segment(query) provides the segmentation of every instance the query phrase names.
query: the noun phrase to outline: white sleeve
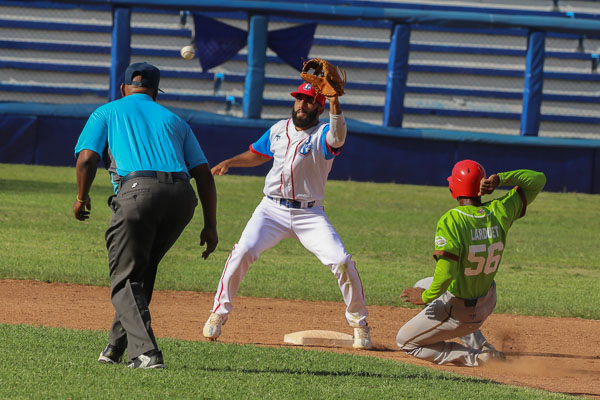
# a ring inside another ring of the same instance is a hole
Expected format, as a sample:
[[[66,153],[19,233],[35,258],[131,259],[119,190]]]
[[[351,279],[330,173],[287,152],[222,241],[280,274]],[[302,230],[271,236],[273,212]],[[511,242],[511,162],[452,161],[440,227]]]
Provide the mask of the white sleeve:
[[[346,138],[347,130],[345,119],[343,114],[336,115],[330,114],[330,128],[326,135],[326,140],[329,145],[333,148],[339,148],[343,146]]]

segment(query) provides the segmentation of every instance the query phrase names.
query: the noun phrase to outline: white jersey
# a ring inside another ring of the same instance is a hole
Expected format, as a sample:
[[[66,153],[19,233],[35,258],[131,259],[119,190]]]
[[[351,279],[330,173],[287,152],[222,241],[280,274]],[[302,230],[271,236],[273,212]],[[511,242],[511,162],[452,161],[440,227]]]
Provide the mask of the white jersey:
[[[367,326],[368,311],[365,302],[363,288],[355,263],[347,252],[341,239],[328,219],[320,202],[324,198],[325,184],[335,156],[341,148],[332,149],[328,142],[342,147],[346,137],[346,125],[342,114],[331,117],[329,123],[319,122],[316,126],[304,131],[297,131],[292,120],[282,120],[273,125],[261,138],[250,146],[250,151],[273,159],[273,165],[266,178],[264,189],[265,196],[255,210],[226,262],[215,296],[212,311],[224,321],[233,309],[233,300],[252,263],[258,259],[261,253],[287,238],[296,239],[325,265],[329,267],[336,278],[346,306],[345,317],[349,325],[355,328]],[[203,331],[204,337],[215,339],[221,331],[213,330],[209,319]],[[272,201],[282,198],[295,202]]]
[[[303,201],[323,200],[325,193],[325,185],[335,157],[342,149],[332,149],[326,141],[326,135],[330,128],[330,123],[320,122],[315,126],[307,130],[297,130],[291,118],[279,121],[263,134],[261,138],[250,146],[250,151],[270,158],[274,158],[273,165],[266,178],[263,193],[268,196]],[[343,115],[339,115],[337,124],[342,129],[346,129]]]

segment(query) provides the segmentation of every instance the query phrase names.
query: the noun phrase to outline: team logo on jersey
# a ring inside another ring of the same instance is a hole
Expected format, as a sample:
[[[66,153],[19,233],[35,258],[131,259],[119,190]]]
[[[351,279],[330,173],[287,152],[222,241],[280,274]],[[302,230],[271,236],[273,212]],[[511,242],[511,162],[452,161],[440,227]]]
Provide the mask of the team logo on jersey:
[[[312,151],[313,146],[312,141],[312,135],[311,135],[306,142],[301,145],[298,150],[298,154],[304,157],[308,156]]]
[[[276,141],[277,141],[281,138],[281,134],[277,134],[275,137]]]
[[[446,245],[447,244],[447,240],[444,237],[440,236],[436,236],[435,239],[435,243],[436,247],[442,247]]]

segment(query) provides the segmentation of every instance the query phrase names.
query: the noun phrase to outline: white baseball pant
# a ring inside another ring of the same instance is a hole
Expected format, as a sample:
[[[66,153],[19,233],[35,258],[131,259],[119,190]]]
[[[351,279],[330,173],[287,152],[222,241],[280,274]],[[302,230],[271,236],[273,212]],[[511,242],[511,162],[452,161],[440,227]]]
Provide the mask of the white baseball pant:
[[[314,207],[301,209],[287,208],[278,204],[274,200],[264,197],[253,213],[244,230],[239,241],[234,247],[227,261],[214,299],[213,312],[224,316],[232,312],[233,300],[247,271],[252,263],[257,260],[262,252],[274,246],[284,238],[294,238],[315,255],[322,263],[330,268],[337,280],[346,305],[345,317],[350,327],[367,326],[368,311],[365,303],[362,283],[355,264],[351,259],[337,233],[329,221],[318,200]]]

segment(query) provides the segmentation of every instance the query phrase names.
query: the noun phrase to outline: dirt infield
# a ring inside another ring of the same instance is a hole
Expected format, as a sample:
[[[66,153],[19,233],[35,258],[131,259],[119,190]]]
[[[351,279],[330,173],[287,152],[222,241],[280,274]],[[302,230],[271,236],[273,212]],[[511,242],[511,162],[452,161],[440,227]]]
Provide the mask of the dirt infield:
[[[600,347],[599,322],[572,318],[548,318],[493,314],[482,328],[489,341],[507,353],[508,362],[476,368],[449,366],[438,366],[412,358],[395,348],[395,335],[402,324],[416,314],[418,310],[384,306],[369,306],[370,322],[375,350],[358,352],[359,354],[415,364],[514,385],[532,387],[562,393],[600,398]],[[109,288],[28,281],[0,280],[0,322],[61,327],[80,329],[107,330],[113,319],[113,309],[109,299]],[[235,310],[224,328],[220,341],[277,347],[283,345],[284,334],[301,330],[320,329],[352,333],[345,321],[343,303],[303,301],[237,297]],[[151,305],[154,330],[157,336],[196,341],[204,340],[200,331],[212,304],[213,293],[157,291]],[[316,350],[357,353],[350,349],[308,347]],[[99,349],[90,349],[90,357],[95,357]]]

